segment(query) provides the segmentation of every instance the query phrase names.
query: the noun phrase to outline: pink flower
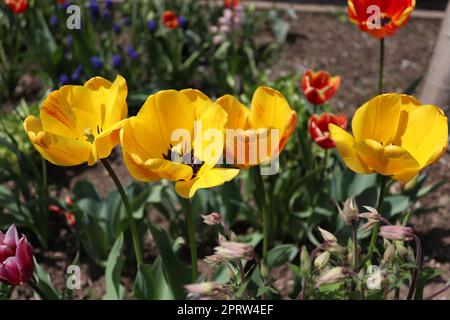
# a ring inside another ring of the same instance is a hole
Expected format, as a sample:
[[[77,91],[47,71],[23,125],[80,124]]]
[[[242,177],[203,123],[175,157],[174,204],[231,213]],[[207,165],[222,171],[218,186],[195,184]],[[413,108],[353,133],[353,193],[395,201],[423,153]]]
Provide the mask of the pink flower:
[[[15,225],[12,225],[4,235],[0,230],[0,281],[7,284],[14,285],[21,285],[29,281],[32,276],[34,267],[33,262],[33,248],[28,242],[25,236],[20,237],[20,241]]]
[[[414,234],[413,229],[409,227],[405,227],[397,225],[391,225],[387,226],[381,226],[379,235],[389,240],[409,241],[413,239]]]

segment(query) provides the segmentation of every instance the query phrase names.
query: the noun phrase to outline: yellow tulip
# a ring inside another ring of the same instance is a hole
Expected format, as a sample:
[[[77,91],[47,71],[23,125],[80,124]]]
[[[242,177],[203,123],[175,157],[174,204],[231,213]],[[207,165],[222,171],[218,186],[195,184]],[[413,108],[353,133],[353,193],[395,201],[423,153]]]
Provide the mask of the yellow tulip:
[[[119,133],[127,115],[127,106],[126,102],[127,92],[127,86],[124,78],[117,76],[116,80],[112,83],[100,77],[92,78],[82,86],[68,85],[52,92],[40,108],[40,117],[28,116],[23,124],[29,138],[36,149],[45,159],[54,164],[62,166],[74,166],[87,162],[90,166],[95,164],[98,159],[108,158],[113,148],[120,142]]]
[[[335,141],[338,152],[345,163],[352,171],[359,173],[378,173],[382,175],[389,176],[398,181],[407,182],[414,178],[422,169],[438,160],[446,151],[448,143],[448,123],[443,111],[438,107],[431,105],[423,105],[412,96],[397,94],[385,94],[376,97],[366,103],[356,111],[352,123],[353,136],[338,126],[330,124],[329,128],[332,139]]]
[[[234,135],[227,135],[226,140],[226,149],[227,163],[234,161],[234,166],[245,168],[269,162],[277,157],[284,147],[292,133],[295,131],[297,118],[296,112],[292,110],[288,103],[282,94],[278,91],[268,87],[259,87],[255,92],[252,101],[250,109],[243,105],[234,97],[230,95],[226,95],[218,99],[216,103],[220,105],[228,113],[228,120],[227,129],[234,129]],[[256,141],[257,151],[252,145],[251,140]],[[270,141],[275,138],[278,141]]]
[[[148,182],[164,179],[176,182],[175,190],[183,198],[192,198],[198,189],[214,187],[231,180],[240,172],[236,169],[228,169],[215,167],[221,158],[224,142],[223,136],[227,120],[227,116],[224,110],[199,91],[191,89],[181,91],[169,90],[161,91],[149,97],[137,115],[129,119],[121,131],[121,138],[124,160],[129,172],[136,180]],[[219,136],[212,139],[207,138],[209,129],[215,129]],[[185,132],[188,136],[177,136],[177,133]],[[192,144],[188,138],[192,137]]]

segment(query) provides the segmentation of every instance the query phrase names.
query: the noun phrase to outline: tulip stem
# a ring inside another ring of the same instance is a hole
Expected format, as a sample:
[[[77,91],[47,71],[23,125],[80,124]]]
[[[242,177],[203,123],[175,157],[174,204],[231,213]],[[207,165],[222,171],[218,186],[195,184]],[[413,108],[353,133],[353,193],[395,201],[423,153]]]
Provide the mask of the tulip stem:
[[[414,239],[416,243],[416,266],[412,272],[412,276],[410,288],[408,293],[407,300],[410,300],[414,298],[416,289],[418,272],[419,272],[421,268],[422,256],[422,247],[421,242],[418,236],[414,234]]]
[[[192,208],[191,209],[191,204],[189,199],[187,199],[186,202],[187,219],[188,233],[188,237],[191,257],[192,273],[192,279],[193,283],[195,283],[198,277],[198,265],[197,246],[195,236],[195,220]]]
[[[138,266],[144,264],[141,246],[136,225],[134,220],[133,215],[132,209],[127,195],[119,179],[114,170],[107,159],[101,159],[101,161],[107,171],[114,182],[122,199],[127,215],[128,224],[131,232],[134,249],[137,262]]]
[[[31,281],[28,281],[29,286],[40,296],[42,300],[50,300],[48,296],[42,291],[34,280],[29,280]]]
[[[383,90],[383,84],[384,72],[384,68],[385,48],[385,42],[384,38],[380,40],[380,48],[379,73],[378,92],[379,95],[382,94]]]
[[[381,176],[380,190],[377,208],[378,213],[382,216],[382,207],[383,207],[386,190],[386,187],[388,178],[385,176]],[[369,247],[368,256],[369,261],[372,261],[373,254],[376,244],[380,226],[380,222],[378,221],[374,226],[372,230],[371,240],[370,243]]]
[[[263,217],[263,253],[262,257],[265,262],[267,258],[269,246],[269,236],[270,220],[269,207],[267,201],[268,196],[267,195],[267,191],[264,185],[263,179],[261,175],[261,171],[260,167],[254,167],[253,171],[255,179],[257,194],[257,200],[262,211]]]

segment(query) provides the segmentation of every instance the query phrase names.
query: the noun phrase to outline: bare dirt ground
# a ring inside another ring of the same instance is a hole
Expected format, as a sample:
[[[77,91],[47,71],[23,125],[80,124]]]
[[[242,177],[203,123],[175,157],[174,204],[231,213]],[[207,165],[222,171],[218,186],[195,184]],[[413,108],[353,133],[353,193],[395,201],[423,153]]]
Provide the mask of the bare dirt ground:
[[[271,68],[274,77],[296,70],[303,72],[305,68],[326,69],[332,73],[341,75],[343,79],[342,86],[332,102],[335,112],[344,112],[350,117],[355,109],[376,94],[376,85],[378,74],[378,42],[367,35],[358,31],[356,27],[344,21],[345,17],[333,14],[325,14],[299,13],[299,19],[292,24],[289,40],[278,63]],[[426,19],[412,19],[396,36],[387,39],[386,46],[385,92],[403,92],[407,86],[425,74],[439,31],[440,20]],[[430,285],[426,290],[426,295],[442,287],[443,283],[450,279],[450,218],[449,205],[450,185],[446,185],[437,192],[426,199],[423,204],[438,204],[443,207],[437,212],[413,218],[412,222],[415,229],[419,232],[424,244],[425,265],[441,268],[444,273],[439,281]],[[103,196],[114,188],[102,166],[98,165],[93,168],[84,168],[60,169],[53,166],[50,171],[55,180],[68,188],[72,187],[78,180],[87,179],[96,185]],[[38,255],[60,287],[64,286],[64,269],[73,256],[69,254],[75,252],[67,240],[67,245],[54,252]],[[104,292],[104,278],[98,270],[87,263],[83,263],[82,268],[84,293],[76,293],[75,298],[101,298]],[[292,291],[293,277],[287,268],[281,268],[273,273],[276,287],[286,296]],[[433,180],[449,179],[450,158],[448,154],[433,168]],[[119,155],[112,162],[124,184],[129,183],[131,179],[125,169]],[[31,292],[26,289],[16,289],[13,296],[17,298],[30,297]],[[130,277],[125,277],[124,281],[129,290],[131,281]],[[64,239],[70,236],[64,228],[61,232]],[[450,299],[450,291],[439,297]],[[120,151],[116,150],[114,154],[118,155]]]

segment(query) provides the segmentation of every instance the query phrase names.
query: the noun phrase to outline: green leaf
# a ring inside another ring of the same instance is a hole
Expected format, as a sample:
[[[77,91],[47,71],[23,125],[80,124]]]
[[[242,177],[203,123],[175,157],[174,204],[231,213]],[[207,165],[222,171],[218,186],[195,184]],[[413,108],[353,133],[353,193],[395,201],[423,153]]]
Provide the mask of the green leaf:
[[[116,241],[108,257],[106,269],[105,273],[106,291],[104,298],[104,300],[119,300],[123,299],[125,295],[125,291],[124,287],[120,284],[121,274],[124,262],[124,257],[122,256],[122,252],[124,240],[123,233],[121,233],[119,237]]]
[[[166,273],[166,277],[175,299],[184,299],[186,296],[185,291],[183,286],[191,282],[191,274],[184,264],[177,258],[173,250],[167,233],[160,227],[149,223],[150,230],[158,248]]]
[[[284,244],[276,247],[269,251],[267,258],[267,265],[269,269],[286,263],[291,261],[296,257],[298,253],[298,247],[292,244]]]
[[[42,290],[48,299],[53,300],[60,300],[61,298],[61,294],[53,285],[50,276],[37,262],[35,258],[34,259],[34,275],[36,278],[36,283],[40,290]]]
[[[137,299],[144,300],[149,300],[154,299],[154,295],[155,293],[154,289],[155,285],[155,279],[154,279],[152,266],[148,264],[141,264],[138,268],[138,272],[135,280],[134,287],[134,294]]]

